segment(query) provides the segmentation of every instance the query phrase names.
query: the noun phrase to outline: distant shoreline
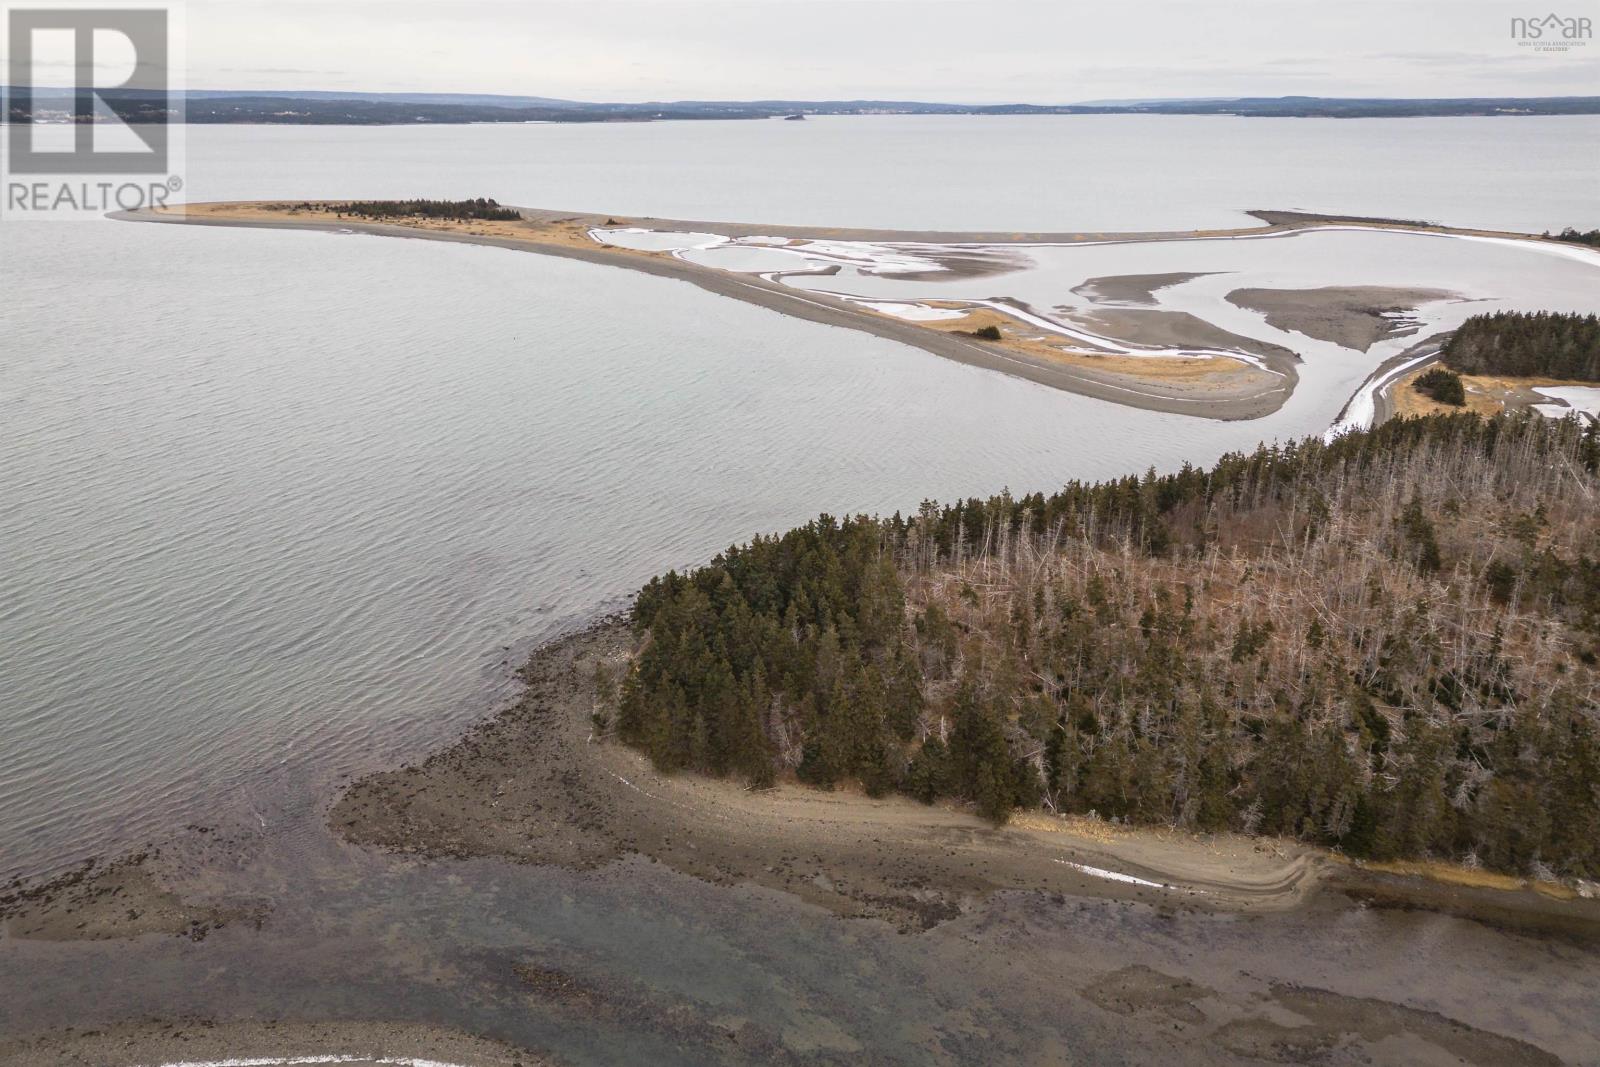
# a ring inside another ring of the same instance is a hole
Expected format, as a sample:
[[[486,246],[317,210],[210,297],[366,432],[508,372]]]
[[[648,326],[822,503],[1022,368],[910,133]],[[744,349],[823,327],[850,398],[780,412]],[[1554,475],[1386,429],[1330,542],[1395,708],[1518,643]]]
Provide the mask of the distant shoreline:
[[[872,117],[876,116],[1063,117],[1146,115],[1173,117],[1295,118],[1515,118],[1600,115],[1600,96],[1417,98],[1363,98],[1302,96],[1119,100],[1063,104],[968,104],[899,100],[689,100],[646,102],[604,102],[496,94],[341,92],[301,90],[196,90],[176,94],[179,112],[187,124],[350,125],[422,125],[538,122],[579,123],[788,119],[792,114],[804,117]],[[171,101],[166,94],[122,90],[104,94],[125,121],[169,122]],[[39,87],[26,114],[48,121],[67,121],[76,108],[68,91]]]

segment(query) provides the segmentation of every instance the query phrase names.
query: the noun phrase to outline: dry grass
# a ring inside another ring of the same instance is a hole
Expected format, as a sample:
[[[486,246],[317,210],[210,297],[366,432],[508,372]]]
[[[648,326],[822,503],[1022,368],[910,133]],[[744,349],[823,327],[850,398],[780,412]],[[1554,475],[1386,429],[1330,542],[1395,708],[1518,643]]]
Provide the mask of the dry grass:
[[[592,220],[580,218],[550,220],[526,219],[516,221],[403,218],[377,220],[351,217],[347,221],[351,224],[378,224],[427,231],[506,240],[536,245],[557,245],[593,249],[599,247],[621,254],[654,257],[664,254],[600,245],[587,235]],[[339,217],[322,210],[305,210],[299,203],[259,201],[192,204],[161,209],[163,214],[184,214],[192,218],[254,222],[303,221],[325,223],[339,223]],[[311,202],[314,208],[333,202]],[[617,220],[619,225],[627,225],[626,220]]]
[[[1234,392],[1257,386],[1265,389],[1278,379],[1242,360],[1129,356],[1099,353],[1072,346],[1068,340],[1035,340],[1041,330],[988,307],[970,309],[964,317],[916,324],[941,332],[966,334],[992,325],[1001,331],[1002,341],[989,343],[1027,357],[1093,372],[1096,376],[1117,377],[1145,383],[1176,384]],[[960,303],[929,301],[929,306],[963,308]]]
[[[1509,892],[1530,890],[1557,900],[1578,900],[1579,894],[1567,884],[1517,877],[1440,861],[1390,861],[1386,862],[1370,862],[1360,865],[1365,869],[1381,873],[1423,878],[1439,883]]]
[[[1461,375],[1466,395],[1466,410],[1487,417],[1509,410],[1519,410],[1537,403],[1552,402],[1533,391],[1536,386],[1581,386],[1594,384],[1549,378]],[[1432,369],[1431,365],[1417,369],[1398,380],[1391,386],[1389,395],[1397,417],[1404,417],[1451,413],[1464,410],[1434,401],[1414,388],[1413,383],[1423,374]]]

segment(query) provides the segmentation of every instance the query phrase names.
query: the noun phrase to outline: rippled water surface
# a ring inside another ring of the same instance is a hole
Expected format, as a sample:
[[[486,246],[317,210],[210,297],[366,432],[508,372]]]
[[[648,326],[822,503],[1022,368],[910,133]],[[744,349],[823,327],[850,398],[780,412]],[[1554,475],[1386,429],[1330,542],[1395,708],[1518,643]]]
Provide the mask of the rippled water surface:
[[[1380,216],[1529,231],[1600,226],[1600,117],[1440,118],[1360,120],[1150,116],[875,116],[822,118],[806,121],[419,127],[194,127],[189,136],[190,198],[485,195],[522,205],[686,219],[909,229],[1160,230],[1248,224],[1244,210],[1269,208]]]
[[[493,695],[510,647],[543,640],[614,605],[656,571],[701,560],[733,541],[830,511],[913,509],[924,497],[1052,488],[1065,478],[1204,459],[1256,440],[1260,424],[1216,424],[1113,407],[947,362],[860,333],[799,322],[654,277],[506,251],[364,237],[122,225],[27,228],[27,270],[5,264],[11,307],[0,399],[6,431],[0,450],[1,605],[0,850],[10,868],[120,842],[217,812],[201,800],[222,793],[224,809],[265,820],[286,795],[446,734]]]
[[[39,870],[205,819],[271,825],[348,774],[427,748],[507,692],[508,660],[612,606],[655,571],[701,560],[733,541],[830,511],[913,509],[924,497],[1051,489],[1065,479],[1206,462],[1225,450],[1324,427],[1329,398],[1257,422],[1220,424],[1119,408],[961,366],[858,333],[794,321],[660,278],[499,250],[333,235],[140,226],[0,224],[0,649],[0,872]],[[1594,223],[1594,119],[1355,121],[871,119],[808,122],[359,129],[200,127],[190,131],[188,173],[193,197],[493,195],[508,202],[695,217],[899,226],[1137,229],[1239,223],[1238,209],[1266,204],[1525,228]],[[1146,165],[1178,145],[1191,161],[1179,173]],[[1355,154],[1371,166],[1328,169],[1329,154]]]

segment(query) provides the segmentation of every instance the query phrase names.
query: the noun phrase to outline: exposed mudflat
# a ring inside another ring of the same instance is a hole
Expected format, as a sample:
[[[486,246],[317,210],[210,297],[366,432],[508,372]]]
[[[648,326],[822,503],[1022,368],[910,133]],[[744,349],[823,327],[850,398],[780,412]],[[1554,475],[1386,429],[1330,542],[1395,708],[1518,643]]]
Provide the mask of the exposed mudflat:
[[[695,776],[660,776],[633,750],[594,737],[588,718],[598,705],[592,680],[596,662],[616,672],[629,654],[631,632],[614,621],[540,650],[527,666],[528,692],[520,704],[417,766],[371,776],[349,789],[329,813],[333,829],[353,841],[396,852],[462,859],[490,857],[611,872],[626,853],[638,853],[708,883],[776,888],[843,916],[885,919],[905,934],[937,928],[965,941],[980,930],[1016,947],[1030,921],[1017,916],[1094,900],[1180,916],[1258,916],[1260,921],[1310,910],[1305,922],[1338,925],[1340,913],[1371,909],[1455,913],[1498,928],[1590,946],[1597,930],[1592,902],[1355,869],[1287,841],[1123,830],[1097,822],[1026,813],[999,830],[957,809],[786,785],[762,793]],[[1078,963],[1089,969],[1077,991],[1088,1003],[1125,1019],[1130,1050],[1161,1032],[1183,1043],[1190,1062],[1559,1063],[1542,1045],[1407,1004],[1399,986],[1382,996],[1356,998],[1308,983],[1233,979],[1213,985],[1205,968],[1122,964],[1085,941]],[[582,1012],[645,1011],[637,992],[588,984],[559,967],[524,966],[518,976],[547,995]],[[1260,948],[1280,966],[1295,955],[1264,941]],[[1042,980],[1062,962],[1048,956],[1033,961]],[[836,1033],[822,1046],[836,1052],[849,1048]],[[1326,958],[1304,973],[1328,973]]]
[[[1295,365],[1301,361],[1294,352],[1275,344],[1233,333],[1186,312],[1132,308],[1106,308],[1072,315],[1074,319],[1092,328],[1141,344],[1157,346],[1193,345],[1234,350],[1260,356],[1273,372],[1286,378],[1292,388],[1296,376]]]
[[[1000,831],[956,809],[789,786],[761,793],[693,776],[659,777],[631,749],[591,738],[595,663],[622,665],[632,634],[614,621],[536,651],[523,700],[423,762],[360,780],[309,826],[251,841],[193,828],[188,847],[101,867],[26,901],[0,940],[0,1063],[128,1066],[345,1055],[355,1064],[690,1064],[1293,1063],[1522,1064],[1600,1062],[1600,1038],[1589,1026],[1600,1000],[1594,904],[1472,880],[1462,884],[1344,866],[1324,854],[1275,840],[1140,831],[1028,812]],[[195,935],[177,920],[254,902],[260,910]],[[128,916],[128,899],[155,901],[161,923]],[[39,924],[75,930],[78,940],[46,940]]]
[[[190,846],[97,865],[45,885],[0,887],[0,1063],[142,1065],[345,1055],[357,1064],[413,1059],[445,1064],[782,1063],[1600,1063],[1600,953],[1594,900],[1566,900],[1504,879],[1428,880],[1406,870],[1355,869],[1292,842],[1140,831],[1029,812],[999,831],[958,809],[785,786],[762,794],[694,776],[660,777],[632,750],[591,736],[594,662],[622,664],[632,637],[613,623],[538,650],[527,667],[528,692],[516,705],[426,760],[364,779],[293,825],[277,824],[245,844],[192,828]],[[576,228],[597,218],[547,213],[537,248],[527,238],[373,226],[370,232],[531,248],[754,293],[787,311],[878,331],[907,330],[999,360],[985,345],[653,256],[596,248]],[[508,1045],[475,1044],[461,1034],[490,1034]]]
[[[1255,419],[1277,411],[1291,392],[1281,381],[1266,388],[1251,375],[1236,381],[1215,381],[1202,395],[1187,387],[1175,387],[1160,375],[1133,375],[1086,360],[1065,360],[1032,352],[1024,346],[987,343],[871,311],[852,301],[828,294],[798,291],[779,280],[704,267],[668,254],[599,244],[587,235],[592,228],[625,226],[688,232],[707,230],[730,237],[758,237],[772,234],[773,227],[569,213],[523,208],[521,221],[410,220],[405,222],[367,222],[271,201],[185,205],[181,211],[119,213],[116,218],[155,223],[356,233],[484,245],[622,267],[691,283],[708,291],[805,320],[854,329],[910,345],[957,362],[1015,376],[1069,392],[1143,409],[1223,420]],[[1070,241],[1107,239],[1117,235],[997,234],[937,234],[812,228],[790,234],[791,238],[919,243],[940,240],[985,240],[1002,245],[1044,240]],[[944,277],[970,277],[1003,269],[1004,259],[955,252],[948,254]],[[1182,235],[1147,234],[1120,238],[1141,241]]]
[[[1071,291],[1075,294],[1097,303],[1119,303],[1155,306],[1154,292],[1204,276],[1202,272],[1171,272],[1167,273],[1132,275],[1116,275],[1091,278]]]
[[[1423,303],[1455,298],[1456,294],[1438,290],[1369,286],[1349,286],[1299,290],[1277,289],[1238,289],[1228,295],[1229,303],[1265,314],[1270,326],[1365,352],[1376,343],[1416,331],[1405,317]]]
[[[1190,1030],[1206,1044],[1247,1061],[1286,1063],[1392,1062],[1409,1064],[1556,1065],[1560,1059],[1537,1047],[1428,1012],[1372,998],[1356,998],[1310,987],[1277,985],[1246,1002],[1211,987],[1136,964],[1109,974],[1085,992],[1085,997],[1107,1011],[1133,1018],[1169,1020],[1176,1030]]]
[[[0,925],[10,937],[28,940],[71,942],[137,937],[147,934],[180,935],[196,942],[234,922],[259,927],[271,907],[262,900],[237,899],[199,901],[187,898],[169,886],[160,869],[159,855],[144,851],[101,864],[90,863],[40,884],[0,889]]]
[[[880,917],[906,929],[932,927],[997,889],[1025,889],[1240,910],[1292,907],[1314,885],[1321,860],[1297,844],[1222,835],[1203,837],[1118,830],[1100,823],[1029,815],[1000,830],[956,808],[789,785],[754,793],[732,782],[687,775],[661,776],[636,751],[595,738],[588,718],[597,706],[592,676],[597,661],[617,671],[628,653],[630,632],[614,622],[540,650],[525,669],[529,689],[520,704],[419,765],[369,777],[347,791],[328,816],[334,829],[352,841],[397,851],[457,857],[501,856],[528,862],[591,867],[634,851],[713,883],[753,883],[787,891],[843,915]]]
[[[329,825],[346,840],[395,852],[458,858],[493,857],[591,870],[634,852],[714,884],[754,884],[785,891],[841,915],[884,919],[904,930],[925,929],[963,913],[997,890],[1031,890],[1224,912],[1272,912],[1302,906],[1318,892],[1343,894],[1369,905],[1422,908],[1482,918],[1504,926],[1592,940],[1600,936],[1600,904],[1565,893],[1539,892],[1514,879],[1490,875],[1418,877],[1353,866],[1338,857],[1287,840],[1116,827],[1097,820],[1024,812],[1000,829],[955,806],[925,806],[901,797],[871,798],[846,788],[827,792],[786,782],[764,792],[692,774],[661,775],[634,749],[597,737],[589,718],[600,706],[593,679],[597,663],[617,677],[629,657],[632,635],[626,624],[613,620],[538,650],[524,669],[528,687],[522,701],[421,763],[367,777],[346,790],[329,813]]]

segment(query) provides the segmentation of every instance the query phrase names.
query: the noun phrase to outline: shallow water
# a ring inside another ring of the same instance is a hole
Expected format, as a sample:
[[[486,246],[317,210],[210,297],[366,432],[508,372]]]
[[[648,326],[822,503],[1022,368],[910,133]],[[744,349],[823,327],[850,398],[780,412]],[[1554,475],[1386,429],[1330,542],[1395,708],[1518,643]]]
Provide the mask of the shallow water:
[[[1600,989],[1592,946],[1543,941],[1449,917],[1353,908],[1336,900],[1284,914],[1226,915],[1026,893],[1003,893],[923,935],[906,935],[873,921],[846,921],[766,889],[714,887],[635,858],[588,873],[470,861],[419,862],[365,854],[313,833],[288,850],[280,840],[254,855],[246,872],[222,878],[245,889],[271,889],[279,904],[262,930],[229,926],[200,941],[152,936],[134,944],[0,942],[0,1031],[141,1017],[381,1019],[449,1026],[547,1051],[577,1065],[752,1063],[1063,1063],[1235,1062],[1234,1058],[1157,1014],[1116,1016],[1085,998],[1112,973],[1140,964],[1211,987],[1215,1013],[1261,1014],[1277,982],[1400,1001],[1493,1031],[1511,1033],[1582,1063],[1600,1053],[1590,1022]],[[523,982],[518,965],[560,974],[580,991],[564,998]]]
[[[259,821],[336,777],[442,738],[505,690],[507,659],[614,606],[657,571],[701,561],[727,544],[829,512],[913,510],[924,497],[1054,489],[1063,480],[1204,461],[1269,434],[1302,432],[1295,423],[1217,424],[1120,408],[947,362],[890,342],[803,322],[639,273],[498,250],[362,236],[118,225],[27,227],[27,270],[9,256],[0,270],[10,298],[7,359],[0,369],[0,539],[8,564],[0,573],[0,859],[6,871],[56,863],[206,817]]]

